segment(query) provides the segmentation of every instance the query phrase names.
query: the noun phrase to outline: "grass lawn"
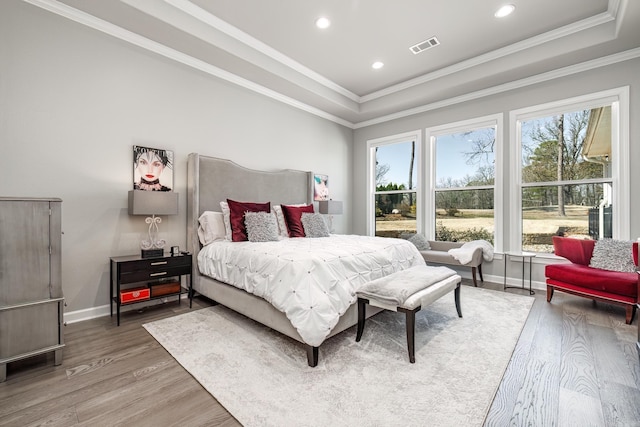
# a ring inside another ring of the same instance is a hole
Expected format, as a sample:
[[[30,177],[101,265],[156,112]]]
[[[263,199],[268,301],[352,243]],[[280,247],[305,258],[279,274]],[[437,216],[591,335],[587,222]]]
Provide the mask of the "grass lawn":
[[[575,237],[588,238],[588,206],[570,205],[565,207],[565,216],[560,216],[556,206],[527,208],[523,211],[523,222],[522,226],[524,235],[523,249],[541,252],[552,252],[551,237],[557,233],[559,229],[565,230],[569,236]],[[447,216],[445,210],[437,210],[436,215],[436,223],[453,230],[478,229],[484,229],[490,233],[494,232],[493,210],[460,209],[456,216]],[[376,234],[390,236],[395,231],[404,232],[416,230],[416,219],[406,218],[396,214],[376,219]]]

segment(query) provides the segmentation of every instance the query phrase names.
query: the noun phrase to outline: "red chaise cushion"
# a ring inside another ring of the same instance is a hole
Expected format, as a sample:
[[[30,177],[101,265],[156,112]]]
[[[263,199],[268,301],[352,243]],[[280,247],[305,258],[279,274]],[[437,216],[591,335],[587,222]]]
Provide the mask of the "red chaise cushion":
[[[576,264],[554,264],[545,266],[545,274],[548,283],[555,284],[562,286],[563,283],[578,286],[576,287],[591,289],[618,295],[622,295],[634,298],[637,296],[638,281],[637,273],[632,273],[618,272],[593,268],[587,266]]]

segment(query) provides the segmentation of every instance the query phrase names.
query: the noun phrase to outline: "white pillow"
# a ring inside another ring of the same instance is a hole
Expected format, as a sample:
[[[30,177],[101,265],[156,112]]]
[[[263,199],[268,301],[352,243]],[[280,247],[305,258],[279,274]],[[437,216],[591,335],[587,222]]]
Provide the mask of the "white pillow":
[[[224,240],[226,239],[226,232],[224,222],[224,216],[222,212],[205,211],[199,218],[198,236],[202,245],[207,245],[215,241]]]
[[[280,205],[272,205],[272,212],[275,214],[277,222],[279,236],[284,237],[288,237],[288,232],[284,216],[282,209]]]
[[[226,201],[222,201],[220,202],[221,210],[223,215],[223,219],[225,231],[225,240],[232,241],[232,233],[230,221],[230,209],[227,202]]]

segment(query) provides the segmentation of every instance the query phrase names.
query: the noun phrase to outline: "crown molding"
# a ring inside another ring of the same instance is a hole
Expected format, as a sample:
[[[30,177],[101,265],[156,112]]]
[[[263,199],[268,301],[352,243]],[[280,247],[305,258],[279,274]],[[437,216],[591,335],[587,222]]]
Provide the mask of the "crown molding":
[[[312,80],[356,102],[361,102],[360,97],[352,92],[308,68],[246,33],[222,20],[188,0],[164,0],[165,2],[196,19],[224,33],[242,43],[299,73]],[[126,4],[130,1],[123,0]]]
[[[533,85],[563,77],[630,60],[635,59],[640,57],[640,48],[635,48],[626,51],[572,65],[518,80],[444,100],[372,119],[360,122],[354,124],[353,129],[358,129],[389,121],[446,107],[464,102],[468,102],[474,100]]]
[[[185,65],[234,84],[296,108],[347,127],[352,128],[353,123],[322,110],[299,101],[217,67],[125,29],[69,6],[54,0],[22,0],[26,2],[51,12],[129,43]]]
[[[352,122],[258,84],[203,61],[137,34],[55,0],[22,0],[28,3],[162,56],[272,99],[351,129],[357,129],[481,98],[624,61],[640,57],[640,48],[634,49],[488,88],[463,95],[359,122]],[[395,93],[508,55],[600,25],[615,21],[618,27],[623,16],[628,0],[609,0],[609,7],[607,12],[594,16],[489,53],[365,96],[359,97],[308,69],[205,11],[187,0],[165,0],[165,2],[206,23],[245,44],[268,55],[273,59],[293,68],[297,72],[361,104],[365,102]],[[127,4],[133,0],[121,0]]]
[[[438,70],[366,95],[361,97],[360,103],[362,103],[386,96],[459,72],[535,47],[592,28],[617,20],[621,21],[620,16],[613,15],[609,9],[608,11],[550,31],[487,53],[455,64]],[[610,0],[610,4],[619,1],[617,0]],[[618,7],[614,12],[618,13]]]

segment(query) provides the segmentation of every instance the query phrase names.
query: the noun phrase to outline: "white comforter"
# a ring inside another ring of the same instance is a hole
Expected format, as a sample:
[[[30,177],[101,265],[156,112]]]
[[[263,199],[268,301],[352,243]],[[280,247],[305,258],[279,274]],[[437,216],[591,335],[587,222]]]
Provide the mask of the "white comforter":
[[[265,299],[286,315],[306,343],[313,346],[319,346],[337,323],[339,318],[355,300],[358,287],[377,278],[417,265],[424,265],[424,260],[414,245],[406,240],[352,235],[332,235],[324,238],[295,238],[272,242],[240,242],[218,241],[204,247],[198,254],[198,265],[201,273],[215,279],[235,286]]]

